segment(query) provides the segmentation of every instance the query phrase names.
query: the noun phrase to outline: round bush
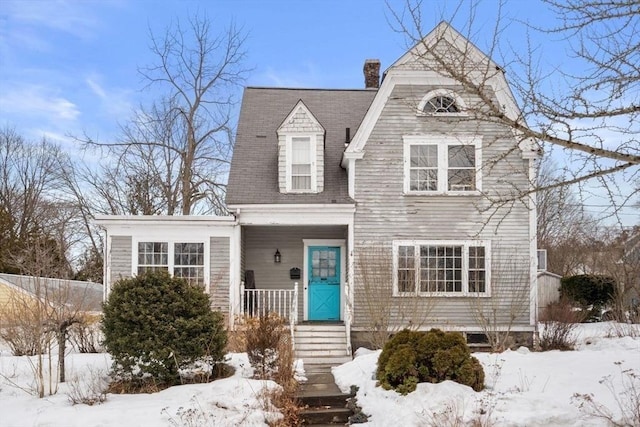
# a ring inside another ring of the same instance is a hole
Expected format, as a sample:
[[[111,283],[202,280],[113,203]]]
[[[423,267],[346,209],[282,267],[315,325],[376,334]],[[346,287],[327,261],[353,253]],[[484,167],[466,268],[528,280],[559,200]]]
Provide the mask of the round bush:
[[[199,287],[190,285],[182,279],[171,277],[167,272],[153,272],[118,281],[113,285],[108,299],[103,308],[102,328],[105,348],[112,355],[114,373],[125,379],[146,378],[151,377],[160,383],[170,385],[178,383],[180,370],[191,366],[196,362],[203,362],[211,365],[222,360],[227,339],[222,314],[211,310],[208,295]]]
[[[478,392],[484,387],[484,373],[479,361],[472,356],[463,336],[456,332],[447,332],[433,329],[428,332],[413,331],[405,330],[398,333],[386,344],[378,360],[377,378],[381,386],[387,389],[393,389],[402,394],[407,394],[415,390],[417,383],[422,382],[438,383],[448,379],[471,387]]]

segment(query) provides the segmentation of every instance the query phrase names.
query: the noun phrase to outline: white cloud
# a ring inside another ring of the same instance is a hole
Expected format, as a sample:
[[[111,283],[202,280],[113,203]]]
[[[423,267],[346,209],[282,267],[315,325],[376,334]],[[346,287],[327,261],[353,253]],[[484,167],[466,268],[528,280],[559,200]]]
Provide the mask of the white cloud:
[[[301,88],[316,87],[320,86],[322,79],[317,71],[317,67],[310,63],[306,63],[302,69],[292,70],[277,70],[268,66],[266,70],[257,80],[270,82],[267,84],[279,87]]]
[[[131,92],[126,90],[110,88],[103,83],[101,75],[94,73],[85,78],[85,82],[90,89],[92,93],[100,99],[100,107],[106,114],[116,119],[121,119],[129,115],[132,109],[132,105],[130,101]]]
[[[24,115],[24,114],[51,121],[59,120],[68,121],[75,121],[81,113],[75,104],[69,100],[54,93],[45,87],[36,85],[23,85],[22,87],[18,87],[0,94],[0,109],[10,116]]]

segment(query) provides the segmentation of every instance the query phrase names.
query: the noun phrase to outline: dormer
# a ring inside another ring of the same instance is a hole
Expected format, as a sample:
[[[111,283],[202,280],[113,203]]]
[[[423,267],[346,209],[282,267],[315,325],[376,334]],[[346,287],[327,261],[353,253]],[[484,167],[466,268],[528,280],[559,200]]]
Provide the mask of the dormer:
[[[324,188],[324,144],[325,130],[301,99],[295,106],[277,130],[278,142],[278,172],[279,192],[284,193],[321,193]]]

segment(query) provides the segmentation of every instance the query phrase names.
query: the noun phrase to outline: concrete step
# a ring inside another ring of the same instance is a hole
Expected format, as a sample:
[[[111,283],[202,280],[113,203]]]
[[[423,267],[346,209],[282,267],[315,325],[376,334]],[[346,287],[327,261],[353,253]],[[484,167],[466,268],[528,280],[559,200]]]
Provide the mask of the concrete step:
[[[297,357],[302,358],[308,357],[335,356],[348,356],[345,348],[336,349],[330,348],[325,348],[318,349],[312,349],[308,350],[304,349],[296,348],[295,352]]]
[[[345,327],[344,325],[324,324],[298,324],[294,327],[296,332],[300,331],[307,332],[318,332],[322,331],[333,332],[339,332],[346,333]]]
[[[294,337],[299,338],[315,338],[336,339],[346,339],[346,335],[345,331],[297,331],[294,333]]]
[[[305,365],[312,364],[324,364],[333,366],[337,366],[347,362],[352,361],[352,357],[347,355],[343,355],[341,356],[307,356],[303,357],[297,356],[298,358],[302,358]]]
[[[351,396],[348,394],[338,394],[326,395],[328,394],[318,395],[309,394],[304,396],[299,397],[299,399],[303,405],[305,405],[311,408],[317,408],[326,406],[335,407],[341,408],[346,406],[347,401]]]
[[[332,337],[318,336],[314,336],[302,335],[294,337],[297,345],[299,343],[304,344],[322,344],[338,342],[346,344],[346,337],[344,333],[340,336]]]
[[[336,350],[341,349],[346,352],[346,342],[332,342],[316,343],[312,343],[296,342],[296,347],[295,345],[296,350],[325,350],[323,349]]]
[[[347,423],[349,418],[352,414],[351,410],[347,408],[310,408],[302,411],[300,415],[305,422],[305,425],[332,424],[343,424]]]

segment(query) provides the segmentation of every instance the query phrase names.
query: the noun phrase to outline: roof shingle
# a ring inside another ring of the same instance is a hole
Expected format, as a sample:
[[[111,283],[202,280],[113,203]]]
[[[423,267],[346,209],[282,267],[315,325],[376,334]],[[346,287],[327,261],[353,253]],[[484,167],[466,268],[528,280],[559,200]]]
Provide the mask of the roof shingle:
[[[301,89],[247,87],[244,92],[238,128],[227,188],[226,202],[230,205],[239,204],[309,204],[354,203],[348,194],[348,184],[346,171],[340,166],[345,140],[345,129],[350,128],[351,135],[354,135],[377,92],[371,89],[357,90]],[[276,131],[300,99],[326,130],[325,147],[324,191],[316,194],[283,194],[278,191],[278,141]]]

